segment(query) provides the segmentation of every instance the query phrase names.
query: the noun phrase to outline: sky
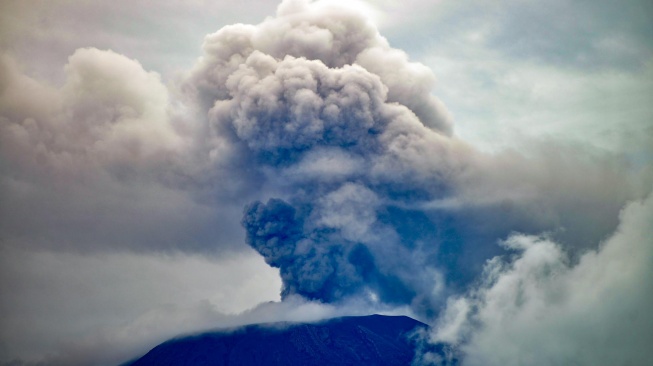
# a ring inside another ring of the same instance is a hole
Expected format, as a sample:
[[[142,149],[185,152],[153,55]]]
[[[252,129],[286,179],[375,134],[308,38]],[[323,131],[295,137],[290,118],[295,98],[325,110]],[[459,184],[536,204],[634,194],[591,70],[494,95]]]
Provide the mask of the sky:
[[[652,357],[653,321],[653,162],[653,5],[647,0],[611,1],[448,0],[286,1],[28,1],[0,0],[0,365],[115,365],[137,356],[170,337],[217,328],[269,321],[308,321],[343,315],[406,314],[432,325],[414,365],[448,365],[453,354],[463,365],[644,364]],[[445,343],[448,354],[429,353],[428,343]]]

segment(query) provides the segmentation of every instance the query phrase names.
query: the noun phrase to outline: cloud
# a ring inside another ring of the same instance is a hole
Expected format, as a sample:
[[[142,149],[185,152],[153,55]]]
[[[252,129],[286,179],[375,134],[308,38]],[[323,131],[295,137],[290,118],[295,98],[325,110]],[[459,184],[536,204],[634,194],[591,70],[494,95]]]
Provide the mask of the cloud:
[[[451,131],[451,121],[442,103],[429,93],[435,80],[432,72],[422,65],[408,61],[408,57],[403,51],[391,48],[371,22],[356,9],[328,1],[312,2],[299,0],[285,2],[280,5],[276,17],[269,18],[257,26],[239,24],[225,27],[205,39],[204,48],[205,54],[191,77],[193,81],[192,86],[210,106],[216,100],[224,99],[230,86],[226,86],[227,77],[255,51],[279,60],[289,56],[319,61],[329,68],[340,67],[356,63],[379,77],[391,90],[388,96],[389,102],[397,102],[410,108],[424,124],[446,133]],[[405,87],[406,82],[412,82],[413,88]],[[379,59],[378,54],[384,54],[384,60]]]
[[[531,233],[565,228],[562,238],[571,243],[578,237],[577,249],[589,246],[588,242],[608,234],[615,227],[619,210],[628,197],[638,196],[637,189],[623,184],[621,158],[582,152],[574,147],[543,145],[531,158],[512,152],[485,154],[452,135],[442,106],[429,95],[434,77],[423,65],[410,62],[403,52],[389,47],[373,26],[359,13],[324,2],[283,2],[276,16],[257,25],[230,25],[205,38],[204,55],[183,87],[188,98],[197,98],[197,108],[208,109],[206,145],[216,167],[224,167],[245,187],[254,175],[258,184],[250,188],[262,198],[246,208],[244,223],[248,243],[266,257],[268,263],[280,269],[284,284],[284,296],[296,294],[329,302],[370,291],[384,301],[433,308],[436,272],[462,266],[456,259],[446,263],[438,256],[453,258],[468,250],[468,268],[478,267],[493,250],[488,244],[516,229]],[[317,163],[316,156],[347,160],[358,169],[307,169],[307,162]],[[410,215],[423,215],[421,231],[413,236],[399,235],[408,225],[403,221]],[[489,224],[497,211],[504,213],[503,223]],[[409,270],[416,267],[428,268],[424,277]],[[595,230],[596,221],[605,223],[603,230]],[[605,192],[619,192],[608,201]],[[454,227],[447,234],[439,226]]]
[[[204,321],[219,325],[278,318],[295,312],[332,315],[353,302],[361,309],[400,307],[421,318],[435,317],[449,295],[464,291],[475,279],[487,259],[510,250],[494,243],[518,231],[526,238],[546,231],[550,241],[573,262],[616,229],[623,204],[643,197],[650,188],[650,177],[643,177],[618,148],[608,152],[574,144],[557,136],[523,139],[521,134],[509,135],[512,149],[490,152],[462,139],[442,102],[433,93],[436,78],[430,69],[389,44],[360,6],[345,6],[329,1],[285,1],[274,15],[255,25],[233,24],[205,37],[202,56],[188,72],[173,77],[167,68],[180,63],[137,45],[181,42],[187,36],[148,33],[131,45],[120,42],[127,31],[108,26],[96,45],[116,51],[88,48],[85,29],[93,27],[93,18],[78,15],[92,10],[115,20],[125,15],[121,5],[52,6],[55,14],[74,14],[81,22],[59,27],[66,45],[52,43],[57,52],[71,55],[63,68],[62,59],[47,65],[47,76],[34,71],[33,64],[49,58],[27,57],[18,48],[3,56],[0,65],[0,247],[21,266],[2,269],[23,288],[66,288],[67,279],[38,272],[40,257],[65,258],[51,271],[68,276],[93,277],[86,265],[106,257],[115,268],[101,277],[112,278],[121,271],[159,282],[127,265],[132,257],[156,274],[160,265],[148,262],[162,255],[171,257],[170,271],[198,266],[208,279],[211,266],[188,258],[238,255],[255,249],[271,267],[260,283],[274,283],[273,291],[281,290],[282,304],[263,306],[250,317],[227,317],[194,295],[193,301],[171,307],[139,306],[139,314],[127,314],[128,324],[105,328],[117,318],[97,316],[97,327],[61,324],[33,303],[53,303],[53,309],[74,308],[80,298],[92,304],[108,295],[91,288],[88,298],[74,293],[68,298],[46,290],[41,298],[26,290],[3,303],[12,323],[21,317],[44,319],[32,328],[45,335],[74,341],[58,348],[60,360],[90,360],[95,350],[149,342],[154,338],[134,336],[140,328],[163,338],[178,326],[201,327]],[[505,79],[493,74],[492,54],[460,46],[467,63],[441,62],[439,96],[458,96],[458,106],[494,104],[487,114],[495,117],[522,115],[522,129],[557,125],[556,133],[566,137],[580,131],[566,128],[563,102],[549,96],[576,73],[547,72],[546,83],[524,83],[542,70],[502,63]],[[34,44],[34,54],[42,55],[51,36],[13,22],[1,22],[9,43]],[[593,75],[561,95],[564,100],[593,88],[642,86],[622,70],[599,84]],[[145,30],[157,28],[172,10],[167,2],[151,14],[138,2],[128,12],[153,22],[140,24]],[[515,107],[523,101],[547,101],[548,112],[540,115]],[[18,19],[46,18],[42,7],[33,11],[11,2]],[[460,42],[459,33],[441,32],[443,53]],[[618,106],[641,105],[649,89],[643,87],[635,99],[623,95]],[[643,147],[648,139],[644,122],[629,130]],[[435,18],[444,21],[461,9],[447,2]],[[501,46],[480,33],[461,43]],[[227,266],[240,279],[262,272],[259,262],[244,273]],[[638,121],[648,121],[648,108],[636,107]],[[599,107],[586,120],[607,120]],[[168,296],[144,293],[136,302]],[[7,345],[24,342],[5,333]],[[34,355],[56,347],[34,346]],[[163,317],[172,319],[158,328],[154,324]],[[411,42],[429,34],[413,32]],[[237,301],[233,311],[250,305]],[[465,327],[465,316],[452,323]],[[175,278],[164,269],[160,278]],[[500,88],[486,88],[498,79]]]
[[[291,297],[278,303],[280,282],[275,270],[265,265],[259,256],[248,253],[213,258],[197,255],[152,255],[121,253],[93,256],[45,251],[37,252],[3,248],[3,276],[0,282],[0,291],[13,294],[11,298],[3,297],[0,306],[3,316],[0,326],[2,364],[35,365],[117,365],[143,354],[158,344],[172,337],[257,323],[288,321],[303,322],[348,315],[366,315],[371,311],[376,313],[415,316],[408,307],[400,308],[364,301],[352,301],[335,305],[308,301],[299,297]]]
[[[266,205],[256,203],[246,210],[245,224],[249,243],[263,254],[271,265],[278,266],[285,281],[284,294],[300,293],[310,298],[333,301],[347,294],[356,293],[369,282],[382,293],[384,300],[393,301],[393,297],[400,296],[404,302],[411,300],[410,289],[401,290],[409,278],[401,280],[395,274],[379,272],[369,248],[364,245],[377,241],[380,253],[384,250],[379,236],[366,235],[376,228],[393,235],[392,230],[377,222],[376,208],[372,205],[379,189],[393,189],[389,184],[403,185],[402,178],[411,174],[423,174],[417,165],[421,163],[412,144],[427,144],[419,140],[430,132],[409,108],[388,101],[390,87],[383,84],[383,75],[374,74],[358,64],[350,65],[367,46],[383,44],[378,34],[370,33],[363,17],[334,8],[327,8],[318,19],[312,5],[304,4],[291,11],[280,8],[278,19],[265,22],[258,27],[237,26],[225,28],[208,38],[205,47],[208,54],[191,80],[202,80],[195,90],[215,102],[208,115],[221,137],[234,146],[239,155],[250,154],[249,164],[265,169],[293,171],[292,178],[305,183],[284,182],[286,186],[302,186],[302,197],[293,197],[297,205],[305,205],[295,219],[296,209],[284,201],[272,200]],[[312,170],[310,180],[300,176],[300,168],[292,167],[314,156],[316,150],[361,161],[364,170],[336,176],[329,170]],[[331,47],[295,37],[312,37],[325,37],[348,51],[332,53]],[[287,31],[298,27],[291,49],[285,49],[279,28]],[[341,34],[330,29],[339,22],[360,24]],[[396,246],[391,250],[403,252],[402,257],[408,255],[407,249]],[[317,61],[295,57],[305,55],[320,57]],[[210,94],[205,93],[207,79],[212,80]],[[401,144],[395,136],[404,134],[409,136]],[[219,67],[234,61],[238,62],[233,67]],[[431,138],[438,140],[440,133],[431,132]],[[257,38],[258,32],[265,36],[262,41]],[[442,137],[442,145],[450,143]],[[312,34],[305,27],[314,27]],[[407,63],[405,56],[398,61]],[[406,73],[415,68],[405,67]],[[352,261],[363,261],[353,266]],[[295,255],[303,250],[305,255]]]
[[[252,253],[240,253],[218,258],[198,255],[177,255],[114,253],[91,255],[50,251],[37,251],[13,248],[2,248],[3,275],[0,284],[0,291],[11,296],[3,296],[0,305],[3,316],[0,328],[2,343],[0,350],[3,362],[16,358],[31,361],[47,360],[46,364],[59,365],[118,364],[177,334],[233,324],[231,321],[246,322],[242,316],[239,320],[231,319],[233,315],[254,307],[262,302],[278,300],[280,283],[276,270],[265,265],[259,256]]]
[[[128,165],[137,165],[143,162],[155,164],[170,158],[182,143],[167,119],[168,92],[156,73],[146,72],[139,63],[116,53],[89,48],[76,51],[69,59],[66,69],[66,84],[58,91],[20,74],[11,60],[3,59],[3,125],[5,152],[11,158],[32,161],[42,159],[44,165],[57,167],[74,171],[80,163],[79,159],[89,159],[81,163],[105,165],[111,168]],[[40,150],[36,151],[31,147],[33,143],[40,144]]]
[[[58,89],[23,75],[10,58],[3,58],[0,128],[2,135],[0,142],[2,157],[2,196],[5,203],[0,213],[3,218],[1,226],[4,240],[21,243],[29,246],[67,248],[74,250],[101,250],[131,249],[136,251],[182,247],[207,250],[218,237],[219,248],[232,246],[243,240],[237,232],[229,231],[228,217],[224,212],[239,212],[241,207],[231,208],[225,203],[219,211],[196,200],[184,187],[184,173],[181,169],[188,149],[188,139],[173,123],[169,93],[156,73],[145,71],[138,62],[110,51],[102,51],[93,48],[79,50],[71,56],[66,67],[67,82]],[[237,224],[238,218],[230,220]]]
[[[68,60],[65,83],[59,88],[26,76],[9,57],[2,58],[2,136],[3,236],[10,241],[36,247],[65,247],[71,250],[168,250],[207,251],[236,248],[243,238],[237,224],[241,209],[248,201],[278,197],[310,216],[308,230],[333,230],[352,244],[359,241],[380,256],[386,246],[372,243],[387,235],[398,254],[421,244],[424,251],[436,256],[456,246],[498,238],[517,228],[532,232],[566,227],[565,235],[575,238],[585,234],[590,221],[598,219],[606,229],[592,235],[605,235],[616,223],[616,214],[625,200],[641,193],[622,180],[621,160],[610,157],[592,159],[574,158],[577,149],[547,146],[532,159],[516,153],[484,154],[452,135],[448,113],[430,92],[435,77],[424,65],[410,61],[404,52],[390,47],[363,13],[327,2],[300,2],[284,3],[277,16],[256,25],[232,25],[206,37],[204,55],[179,88],[167,88],[156,73],[147,71],[136,61],[111,51],[89,48],[77,50]],[[452,224],[461,236],[494,215],[488,212],[509,207],[510,218],[499,229],[485,228],[456,243],[438,227]],[[407,226],[399,217],[422,215],[422,235],[405,240]],[[335,211],[336,192],[345,192],[344,187],[358,187],[357,192],[368,192]],[[568,204],[574,196],[583,196],[584,205]],[[620,192],[606,203],[603,192]],[[581,177],[596,177],[588,186]],[[575,212],[591,213],[591,220]],[[370,200],[376,202],[374,207],[364,207]]]
[[[582,365],[626,363],[643,366],[650,358],[649,344],[653,337],[653,320],[648,311],[653,303],[653,287],[648,280],[653,274],[653,249],[650,241],[653,218],[653,195],[644,200],[632,202],[623,209],[620,216],[620,225],[612,236],[605,240],[597,250],[591,250],[579,258],[578,262],[570,261],[561,245],[546,238],[515,234],[502,244],[515,253],[508,259],[496,257],[487,263],[480,285],[464,296],[451,298],[432,335],[432,341],[445,342],[455,345],[463,357],[462,365],[531,365],[572,363]]]

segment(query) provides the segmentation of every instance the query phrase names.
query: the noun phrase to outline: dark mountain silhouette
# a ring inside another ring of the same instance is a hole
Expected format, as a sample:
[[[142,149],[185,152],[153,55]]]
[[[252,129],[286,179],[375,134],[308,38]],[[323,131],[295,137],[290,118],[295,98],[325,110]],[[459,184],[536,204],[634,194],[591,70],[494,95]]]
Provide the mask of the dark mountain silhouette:
[[[416,342],[414,335],[416,331],[427,327],[425,324],[405,316],[390,316],[372,315],[368,316],[336,318],[316,323],[273,323],[247,326],[235,329],[210,332],[182,338],[172,339],[156,347],[142,357],[125,365],[134,366],[181,366],[185,365],[200,366],[208,365],[217,366],[268,366],[281,365],[286,366],[373,365],[410,365],[415,354]]]

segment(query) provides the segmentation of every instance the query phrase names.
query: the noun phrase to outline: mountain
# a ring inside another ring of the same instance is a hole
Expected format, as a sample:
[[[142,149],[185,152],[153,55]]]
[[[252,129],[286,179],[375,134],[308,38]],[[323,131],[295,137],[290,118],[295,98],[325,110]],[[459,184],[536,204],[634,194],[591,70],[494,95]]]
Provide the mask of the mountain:
[[[219,366],[293,366],[368,365],[373,366],[410,365],[415,353],[415,341],[411,336],[417,329],[428,327],[421,322],[405,316],[390,316],[373,315],[367,316],[336,318],[316,323],[276,323],[252,325],[234,329],[210,332],[182,338],[173,339],[159,345],[140,358],[124,366],[202,366],[206,365]]]

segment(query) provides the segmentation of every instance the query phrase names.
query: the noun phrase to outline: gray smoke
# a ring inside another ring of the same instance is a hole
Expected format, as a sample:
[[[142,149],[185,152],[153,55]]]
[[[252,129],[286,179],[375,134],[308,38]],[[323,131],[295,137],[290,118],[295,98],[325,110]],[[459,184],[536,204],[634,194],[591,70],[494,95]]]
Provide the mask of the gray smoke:
[[[650,278],[650,246],[623,246],[616,257],[634,271],[608,270],[612,256],[597,250],[617,227],[621,208],[650,191],[651,176],[641,180],[627,160],[579,146],[601,134],[615,133],[633,146],[635,166],[649,163],[650,113],[644,101],[651,85],[631,82],[641,74],[602,74],[552,70],[531,57],[533,32],[518,32],[557,23],[544,50],[574,50],[567,59],[602,65],[616,53],[622,61],[631,57],[611,30],[588,37],[591,52],[579,47],[589,32],[580,32],[567,43],[559,39],[571,29],[623,28],[618,18],[604,17],[614,9],[577,5],[552,8],[584,10],[593,25],[573,23],[572,10],[553,15],[530,4],[495,8],[429,5],[422,20],[436,25],[399,35],[407,46],[429,43],[451,80],[442,85],[461,115],[499,120],[517,115],[538,138],[545,131],[556,131],[551,140],[515,140],[511,146],[529,145],[522,151],[482,152],[456,137],[450,116],[436,96],[434,73],[391,45],[358,10],[328,0],[283,2],[276,15],[256,25],[232,24],[205,38],[204,53],[193,68],[177,80],[163,80],[152,68],[165,72],[179,64],[148,47],[179,50],[177,44],[191,45],[185,38],[154,30],[179,11],[174,0],[155,11],[143,4],[101,3],[29,4],[19,1],[4,2],[0,63],[0,250],[3,254],[0,286],[11,294],[0,303],[8,325],[0,336],[0,363],[18,357],[36,360],[58,350],[70,356],[61,363],[86,365],[110,344],[143,346],[181,329],[233,322],[212,310],[212,304],[231,304],[234,312],[276,297],[281,275],[283,302],[258,308],[274,311],[251,321],[273,321],[302,308],[333,309],[317,317],[395,308],[425,319],[437,316],[448,297],[480,310],[457,318],[453,302],[443,314],[441,340],[469,347],[467,354],[495,354],[500,365],[517,356],[496,352],[499,340],[511,340],[510,349],[559,350],[558,345],[575,348],[564,336],[577,333],[588,350],[598,349],[590,337],[601,332],[584,324],[599,319],[598,327],[618,335],[638,324],[641,331],[650,321],[628,315],[650,307],[650,287],[631,278]],[[524,251],[498,245],[514,232],[529,239],[544,232],[564,257],[563,274],[605,272],[604,280],[624,274],[629,277],[605,287],[588,277],[575,286],[571,275],[538,279],[557,295],[560,285],[571,290],[560,322],[545,316],[559,297],[537,302],[548,291],[490,284],[474,286],[487,260],[508,253],[512,259],[499,262],[499,278],[533,279],[514,269],[542,247],[540,240]],[[475,53],[466,40],[487,33],[486,43],[516,33],[520,58],[493,64],[504,46]],[[602,298],[595,312],[587,312],[583,298],[596,288],[625,292],[615,301],[625,306],[616,313]],[[109,19],[144,18],[141,30],[150,29],[145,41],[115,21],[109,25],[85,14],[107,14]],[[557,116],[556,108],[574,105],[547,100],[553,93],[555,101],[570,96],[579,104]],[[522,7],[541,20],[523,28]],[[639,41],[625,46],[645,57],[649,48]],[[585,253],[596,253],[600,260],[577,268]],[[51,19],[53,33],[34,26],[38,19]],[[594,130],[574,145],[562,145],[590,127]],[[252,251],[245,242],[278,271],[251,259]],[[651,22],[633,19],[641,39],[652,39],[639,31]],[[570,115],[586,122],[565,130]],[[238,301],[226,283],[249,295]],[[500,308],[491,293],[516,305]],[[459,94],[467,84],[481,93]],[[178,270],[186,280],[170,286]],[[648,244],[649,229],[635,239]],[[179,307],[167,308],[168,299],[179,300]],[[29,52],[11,55],[17,44]],[[60,346],[76,339],[81,348]],[[513,95],[530,91],[534,95],[517,99]],[[553,129],[541,129],[551,115]],[[512,328],[515,313],[525,319]],[[217,293],[210,303],[194,303]],[[625,314],[632,321],[614,325]],[[640,226],[651,221],[649,208]],[[544,332],[550,323],[561,332]],[[556,95],[559,85],[573,89]],[[33,70],[27,56],[42,66]],[[644,15],[631,4],[623,8]],[[510,90],[492,95],[505,84]],[[498,83],[485,89],[486,80]],[[636,344],[624,336],[618,341]],[[468,19],[480,21],[470,28]]]
[[[618,159],[601,159],[603,165],[570,157],[578,151],[572,148],[543,146],[538,157],[526,158],[511,152],[494,155],[483,154],[453,136],[448,113],[430,92],[435,78],[430,70],[418,63],[410,62],[404,52],[391,48],[370,22],[358,12],[327,2],[286,1],[279,7],[277,15],[257,25],[230,25],[205,38],[204,55],[182,88],[188,97],[197,101],[200,110],[208,110],[201,139],[213,165],[232,186],[240,187],[239,196],[260,199],[246,206],[242,223],[246,230],[248,244],[264,256],[268,264],[281,269],[284,296],[296,294],[330,303],[351,295],[364,295],[390,303],[412,304],[418,307],[437,301],[443,270],[452,283],[464,283],[481,270],[482,261],[500,250],[493,243],[513,230],[533,233],[574,224],[563,236],[603,236],[616,225],[618,211],[631,188],[620,185]],[[601,205],[598,211],[570,203],[575,194]],[[624,195],[605,203],[605,191],[615,189]],[[605,231],[595,231],[596,220],[605,224]],[[597,181],[583,182],[581,176]]]
[[[283,295],[299,294],[312,299],[335,301],[349,295],[365,293],[389,303],[411,303],[418,295],[431,292],[434,280],[423,281],[424,271],[437,273],[427,262],[428,256],[419,254],[425,241],[418,232],[412,240],[404,240],[397,230],[401,216],[408,214],[403,205],[442,196],[450,187],[458,161],[449,157],[468,150],[463,144],[450,138],[451,126],[446,111],[431,93],[434,76],[424,65],[409,62],[405,53],[390,47],[366,18],[353,10],[328,4],[290,1],[281,4],[277,15],[256,26],[238,25],[228,26],[207,37],[204,47],[206,53],[185,86],[208,111],[209,137],[206,144],[216,158],[216,166],[233,166],[234,159],[249,169],[247,180],[253,170],[265,182],[269,195],[280,197],[265,203],[255,202],[247,206],[243,220],[248,244],[261,253],[270,265],[279,267],[284,284]],[[426,227],[425,235],[432,235],[432,227]],[[424,269],[418,273],[413,270],[417,264]],[[428,226],[427,219],[419,218]]]
[[[503,250],[494,244],[512,231],[536,234],[549,229],[562,244],[573,243],[580,249],[596,243],[617,225],[619,208],[639,193],[629,185],[625,165],[618,158],[594,155],[575,148],[544,143],[528,158],[513,152],[484,154],[455,137],[447,110],[432,93],[435,77],[430,70],[389,45],[373,24],[356,10],[329,2],[285,1],[274,16],[257,25],[230,25],[205,38],[204,55],[177,88],[167,88],[156,74],[123,55],[91,48],[78,50],[69,58],[64,85],[58,89],[25,76],[11,60],[3,56],[0,71],[0,135],[2,202],[0,226],[4,240],[14,246],[61,249],[62,245],[72,251],[209,252],[238,248],[244,237],[238,224],[241,214],[247,243],[282,273],[284,298],[294,294],[331,303],[354,296],[433,311],[443,292],[463,286],[481,271],[483,262]]]

